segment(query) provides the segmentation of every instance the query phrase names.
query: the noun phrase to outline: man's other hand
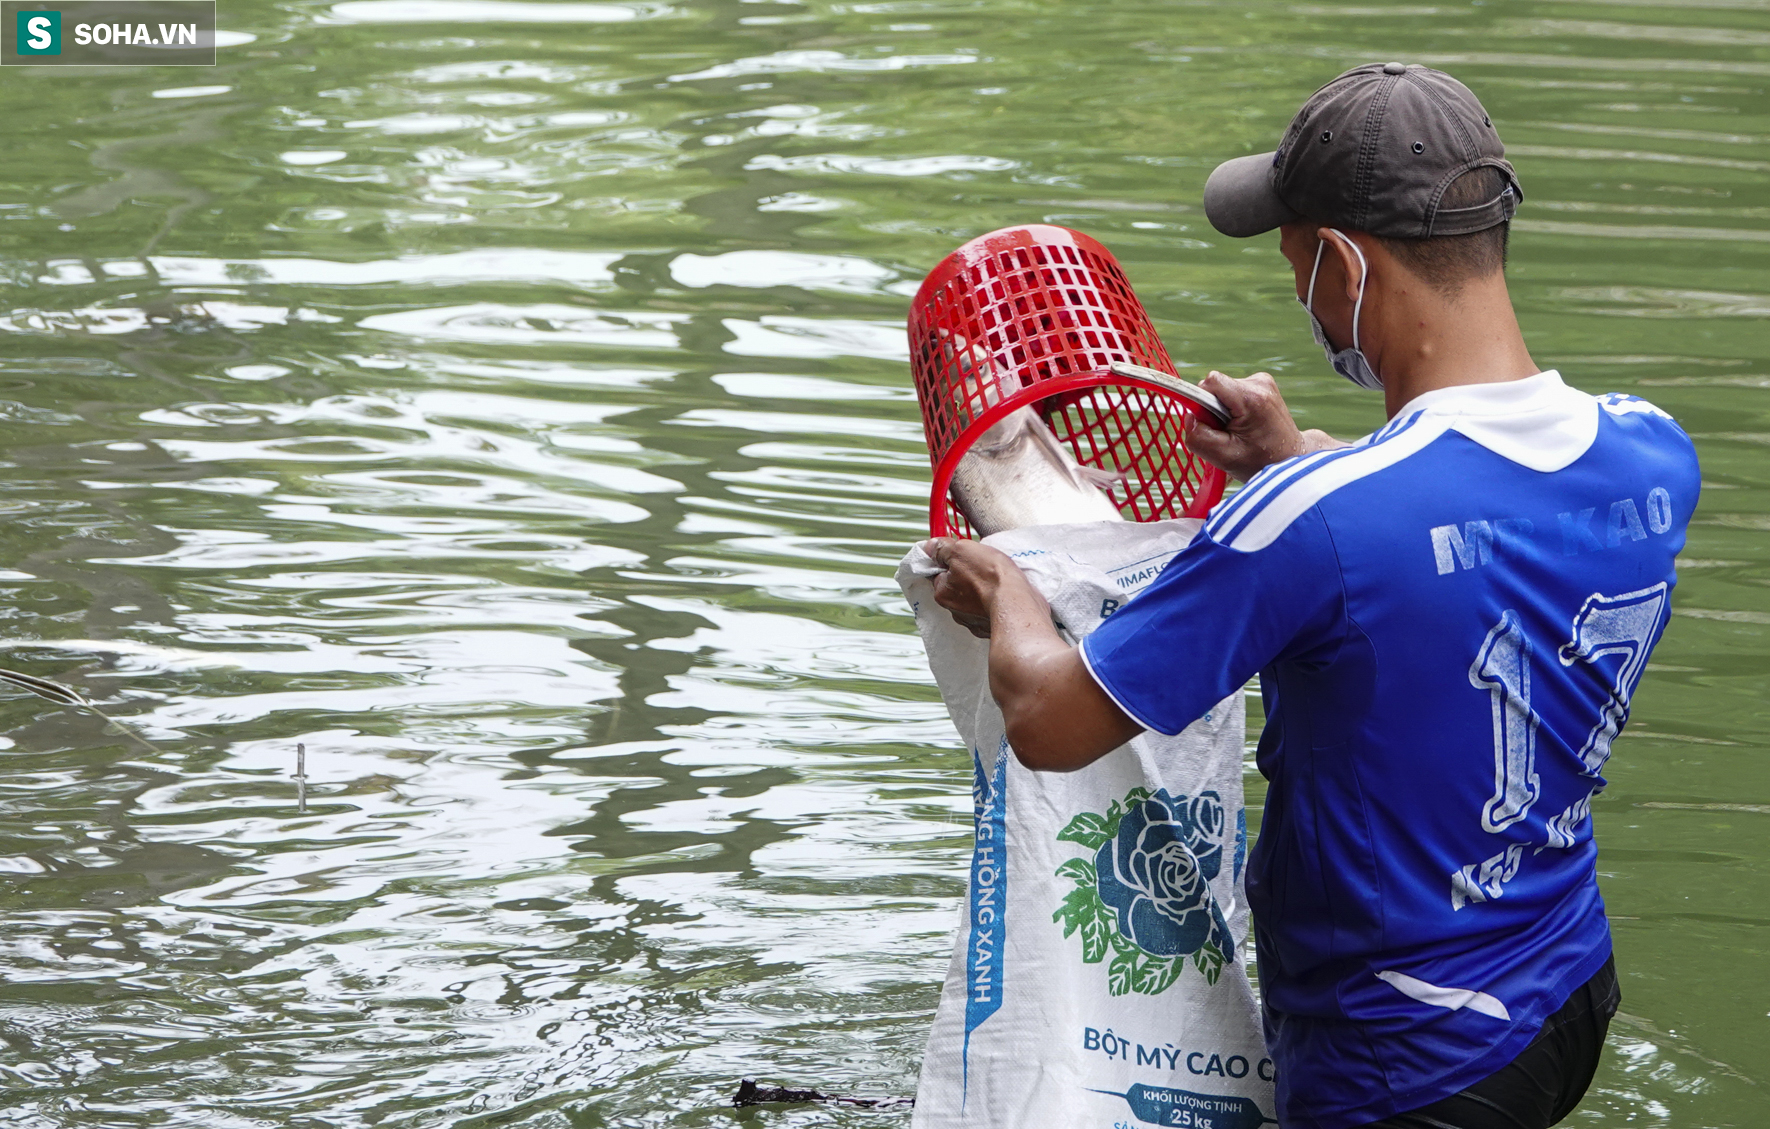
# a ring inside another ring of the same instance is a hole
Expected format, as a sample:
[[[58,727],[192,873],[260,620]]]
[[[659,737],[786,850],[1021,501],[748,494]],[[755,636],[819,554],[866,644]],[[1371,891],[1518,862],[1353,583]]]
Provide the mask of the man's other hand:
[[[1213,370],[1200,385],[1217,397],[1229,414],[1228,422],[1220,426],[1195,414],[1188,418],[1185,438],[1190,449],[1237,480],[1247,480],[1267,466],[1296,456],[1348,445],[1318,430],[1302,431],[1298,429],[1272,375],[1262,372],[1237,380]]]

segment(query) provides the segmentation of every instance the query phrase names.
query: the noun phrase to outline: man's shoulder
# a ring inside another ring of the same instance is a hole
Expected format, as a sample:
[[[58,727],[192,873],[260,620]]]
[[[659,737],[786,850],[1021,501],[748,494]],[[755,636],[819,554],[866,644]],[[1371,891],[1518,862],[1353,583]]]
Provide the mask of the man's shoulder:
[[[1597,394],[1594,398],[1599,406],[1612,416],[1623,417],[1634,415],[1647,415],[1675,423],[1674,416],[1644,398],[1632,394],[1614,393]]]
[[[1597,444],[1600,456],[1620,466],[1630,465],[1659,474],[1695,476],[1700,474],[1694,443],[1677,420],[1668,412],[1642,397],[1624,393],[1605,393],[1594,397],[1606,426],[1601,428]]]
[[[1694,445],[1680,423],[1667,411],[1644,398],[1633,394],[1612,392],[1596,395],[1594,399],[1615,434],[1630,441],[1684,451],[1693,452]]]
[[[1392,470],[1426,450],[1447,428],[1447,420],[1422,411],[1395,418],[1379,431],[1350,446],[1306,455],[1269,466],[1254,476],[1240,491],[1214,508],[1205,525],[1204,534],[1218,544],[1242,552],[1258,552],[1274,543],[1303,517],[1341,490]]]

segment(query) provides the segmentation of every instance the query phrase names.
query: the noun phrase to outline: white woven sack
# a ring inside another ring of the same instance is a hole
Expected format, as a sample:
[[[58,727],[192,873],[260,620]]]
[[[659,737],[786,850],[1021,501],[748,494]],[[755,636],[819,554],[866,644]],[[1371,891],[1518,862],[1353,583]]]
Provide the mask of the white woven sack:
[[[987,690],[987,644],[957,625],[932,598],[933,562],[917,547],[901,563],[896,577],[914,610],[936,683],[975,764],[977,836],[955,948],[922,1066],[913,1129],[1109,1129],[1153,1125],[1208,1129],[1258,1129],[1273,1108],[1271,1061],[1265,1055],[1255,1002],[1241,957],[1249,923],[1241,881],[1246,842],[1242,787],[1244,714],[1239,690],[1175,738],[1147,733],[1076,773],[1029,771],[1008,751],[1001,714]],[[1048,601],[1068,638],[1079,641],[1134,596],[1197,534],[1198,520],[1108,522],[1023,528],[986,539],[1017,562]],[[1176,655],[1175,677],[1185,675],[1185,656]]]

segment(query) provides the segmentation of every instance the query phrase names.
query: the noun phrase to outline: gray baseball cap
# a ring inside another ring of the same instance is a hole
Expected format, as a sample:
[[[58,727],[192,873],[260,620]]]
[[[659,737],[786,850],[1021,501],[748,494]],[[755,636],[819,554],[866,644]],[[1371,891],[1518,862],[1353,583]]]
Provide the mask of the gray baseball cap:
[[[1473,93],[1450,75],[1423,66],[1394,62],[1368,64],[1347,71],[1317,91],[1294,117],[1277,152],[1245,156],[1220,164],[1204,186],[1205,216],[1220,233],[1247,238],[1302,219],[1391,238],[1417,238],[1473,233],[1510,220],[1523,194],[1491,120]],[[1449,185],[1463,174],[1483,166],[1502,170],[1508,186],[1492,199],[1468,208],[1441,209],[1438,204]]]

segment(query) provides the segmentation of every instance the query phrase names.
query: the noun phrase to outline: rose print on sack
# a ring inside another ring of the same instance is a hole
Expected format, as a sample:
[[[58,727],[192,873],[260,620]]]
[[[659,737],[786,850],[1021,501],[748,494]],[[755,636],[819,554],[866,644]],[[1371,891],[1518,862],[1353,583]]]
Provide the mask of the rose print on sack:
[[[1191,797],[1137,787],[1101,815],[1087,811],[1074,817],[1057,837],[1094,849],[1094,859],[1070,859],[1056,871],[1077,884],[1052,917],[1063,925],[1065,938],[1080,932],[1085,963],[1097,963],[1110,957],[1107,982],[1112,995],[1161,993],[1176,981],[1188,958],[1212,985],[1234,947],[1227,925],[1208,884],[1222,869],[1226,816],[1218,793],[1205,790]]]
[[[1210,938],[1216,906],[1207,884],[1219,871],[1221,856],[1221,806],[1213,792],[1183,808],[1161,791],[1152,797],[1130,805],[1121,817],[1116,835],[1099,848],[1095,863],[1099,895],[1105,905],[1116,912],[1119,931],[1147,952],[1168,956],[1192,954]],[[1208,798],[1207,810],[1215,815],[1212,824],[1201,824],[1191,812]],[[1209,837],[1207,826],[1215,827],[1215,838]]]

